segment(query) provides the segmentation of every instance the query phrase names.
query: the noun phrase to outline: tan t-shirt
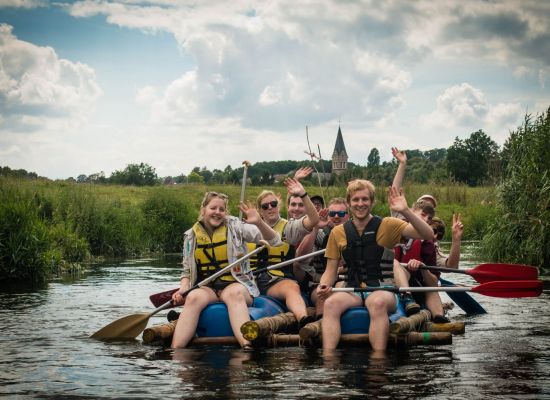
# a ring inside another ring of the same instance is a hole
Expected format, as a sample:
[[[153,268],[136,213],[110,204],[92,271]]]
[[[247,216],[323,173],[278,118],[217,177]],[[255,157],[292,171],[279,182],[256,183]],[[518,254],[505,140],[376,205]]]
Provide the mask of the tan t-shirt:
[[[408,223],[400,219],[391,217],[384,217],[377,232],[376,239],[377,244],[382,247],[391,249],[400,242],[403,231],[408,224]],[[342,256],[342,251],[346,248],[347,242],[344,228],[343,224],[333,228],[329,237],[325,253],[326,258],[339,260]]]

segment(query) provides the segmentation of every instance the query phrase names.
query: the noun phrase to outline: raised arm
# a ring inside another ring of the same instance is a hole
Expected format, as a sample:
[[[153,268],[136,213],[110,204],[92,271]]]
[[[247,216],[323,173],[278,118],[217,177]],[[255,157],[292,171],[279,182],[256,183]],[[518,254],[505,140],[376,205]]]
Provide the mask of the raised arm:
[[[398,190],[402,189],[404,179],[407,161],[407,157],[405,152],[400,150],[393,146],[391,149],[394,157],[398,162],[398,168],[394,177],[392,185],[394,187]]]
[[[407,219],[409,223],[402,232],[402,236],[409,238],[428,240],[433,240],[433,231],[431,227],[418,216],[408,207],[405,196],[403,194],[403,189],[398,190],[394,187],[390,187],[388,197],[388,201],[391,211],[399,212]]]
[[[303,186],[299,181],[293,178],[287,178],[284,183],[287,188],[289,194],[302,198],[305,208],[306,212],[306,216],[303,221],[304,226],[307,230],[311,231],[313,227],[317,225],[319,221],[319,217],[318,213],[316,209]]]
[[[460,214],[453,214],[452,231],[452,241],[449,255],[447,259],[447,267],[454,268],[458,268],[460,257],[461,238],[462,238],[464,227],[460,219]]]

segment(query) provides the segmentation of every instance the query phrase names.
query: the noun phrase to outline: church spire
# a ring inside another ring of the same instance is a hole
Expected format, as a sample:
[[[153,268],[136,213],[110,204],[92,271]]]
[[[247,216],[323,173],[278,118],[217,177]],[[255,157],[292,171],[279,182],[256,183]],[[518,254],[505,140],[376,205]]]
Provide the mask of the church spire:
[[[338,175],[344,172],[347,168],[347,163],[348,157],[345,146],[340,126],[339,126],[335,145],[334,150],[332,156],[332,172]]]

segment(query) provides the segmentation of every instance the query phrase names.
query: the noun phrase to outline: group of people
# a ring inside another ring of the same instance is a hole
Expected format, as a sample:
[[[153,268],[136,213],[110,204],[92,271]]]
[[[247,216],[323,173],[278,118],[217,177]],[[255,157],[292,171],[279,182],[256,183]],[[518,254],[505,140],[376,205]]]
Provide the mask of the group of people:
[[[389,291],[380,290],[369,292],[334,292],[333,287],[377,287],[385,284],[382,265],[392,268],[395,286],[437,286],[438,275],[421,266],[428,265],[458,266],[463,226],[459,216],[453,216],[452,236],[453,240],[449,256],[442,254],[437,243],[444,234],[445,224],[435,216],[436,199],[429,195],[421,196],[410,209],[401,188],[407,162],[406,153],[392,147],[392,152],[399,164],[394,181],[388,192],[388,204],[393,216],[381,218],[372,214],[375,198],[375,187],[369,180],[357,179],[347,183],[346,198],[332,198],[326,208],[322,196],[310,196],[299,181],[312,173],[312,168],[300,168],[292,178],[286,178],[288,220],[281,216],[282,198],[273,192],[264,190],[258,195],[255,206],[243,203],[239,205],[244,219],[229,216],[227,195],[209,191],[203,198],[198,221],[184,234],[183,269],[179,290],[171,298],[176,305],[185,304],[177,322],[172,341],[172,348],[186,347],[194,336],[201,312],[210,303],[221,301],[226,304],[233,333],[244,350],[252,350],[251,343],[243,337],[240,327],[249,320],[248,307],[257,295],[267,295],[282,301],[295,316],[300,328],[322,317],[323,348],[328,350],[337,348],[341,336],[340,317],[349,308],[363,305],[368,309],[370,317],[369,339],[373,350],[386,350],[389,330],[389,315],[396,311],[398,295]],[[408,316],[419,311],[421,303],[432,312],[434,322],[447,322],[438,292],[429,292],[423,298],[407,293],[400,295]],[[259,247],[263,249],[249,259],[189,293],[184,300],[181,294],[194,285],[227,267],[231,262]],[[276,264],[325,248],[324,255],[318,255],[278,269]],[[307,314],[304,292],[316,307],[315,316]]]

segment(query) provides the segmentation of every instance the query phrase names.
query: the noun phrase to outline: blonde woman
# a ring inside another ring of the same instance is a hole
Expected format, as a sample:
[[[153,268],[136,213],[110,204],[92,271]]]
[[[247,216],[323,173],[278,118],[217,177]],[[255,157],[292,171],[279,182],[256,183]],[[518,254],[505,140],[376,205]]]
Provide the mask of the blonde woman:
[[[302,199],[305,209],[305,216],[298,219],[287,220],[281,217],[280,212],[281,199],[271,191],[263,191],[257,198],[257,207],[262,219],[274,230],[279,234],[282,240],[282,245],[271,248],[258,256],[258,268],[275,264],[295,257],[296,248],[304,237],[316,226],[319,220],[319,216],[305,189],[297,179],[289,178],[284,181],[290,197]],[[301,294],[300,288],[292,272],[293,267],[291,265],[283,269],[272,270],[260,274],[257,278],[260,294],[271,296],[285,302],[286,306],[295,316],[301,326],[313,320],[307,317],[305,302]]]
[[[180,290],[174,294],[172,299],[176,305],[181,305],[184,301],[180,293],[188,289],[198,282],[217,272],[247,252],[246,242],[259,243],[263,238],[271,245],[276,246],[281,244],[280,238],[274,230],[261,219],[256,209],[241,203],[240,208],[245,217],[246,223],[228,214],[228,198],[225,194],[214,192],[207,192],[204,197],[201,206],[199,220],[184,234],[183,271],[180,283]],[[185,348],[195,334],[201,312],[208,304],[221,301],[226,304],[232,329],[240,345],[246,350],[252,350],[250,343],[244,339],[239,329],[242,324],[250,320],[248,308],[252,303],[253,297],[260,294],[248,268],[248,263],[244,262],[241,266],[242,270],[240,276],[233,270],[221,276],[208,284],[190,292],[185,299],[185,306],[179,316],[172,340],[172,348]]]

